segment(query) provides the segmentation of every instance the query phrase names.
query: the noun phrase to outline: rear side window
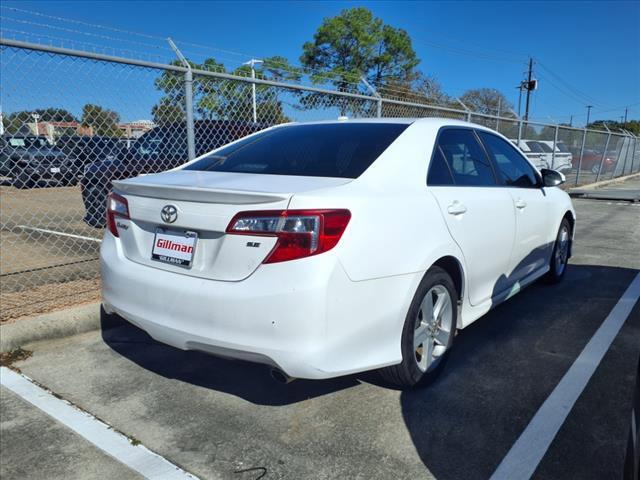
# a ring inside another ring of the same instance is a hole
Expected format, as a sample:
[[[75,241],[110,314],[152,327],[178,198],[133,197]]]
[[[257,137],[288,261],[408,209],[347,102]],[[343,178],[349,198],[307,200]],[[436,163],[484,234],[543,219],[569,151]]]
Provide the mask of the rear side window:
[[[526,143],[529,148],[532,152],[539,153],[544,153],[544,151],[539,143],[534,141],[527,141]]]
[[[453,185],[453,178],[444,156],[439,146],[436,146],[430,165],[427,180],[427,184],[433,186]]]
[[[440,134],[437,141],[437,145],[449,166],[454,179],[455,185],[464,186],[496,186],[496,180],[490,163],[483,149],[472,130],[466,129],[445,129]]]
[[[501,138],[495,135],[482,131],[477,132],[485,146],[489,154],[492,158],[506,185],[517,187],[536,187],[538,183],[536,175],[533,168],[512,145]]]
[[[185,167],[185,170],[212,171],[282,175],[355,178],[361,175],[400,134],[407,128],[409,124],[381,123],[339,123],[337,124],[325,124],[286,126],[263,132],[223,148]]]
[[[552,153],[553,151],[553,149],[547,144],[542,142],[538,142],[539,145],[543,152],[548,153]]]

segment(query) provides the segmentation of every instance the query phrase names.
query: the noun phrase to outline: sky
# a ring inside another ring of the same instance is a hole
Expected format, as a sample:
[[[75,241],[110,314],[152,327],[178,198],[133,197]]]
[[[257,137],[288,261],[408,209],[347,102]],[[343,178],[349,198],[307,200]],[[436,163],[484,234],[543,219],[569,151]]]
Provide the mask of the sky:
[[[627,106],[629,118],[640,119],[640,2],[599,1],[595,2],[399,2],[319,2],[313,1],[293,2],[81,1],[23,1],[3,0],[0,21],[4,36],[32,40],[40,34],[46,42],[85,45],[107,45],[134,51],[133,56],[165,61],[173,59],[172,52],[162,39],[170,35],[188,57],[214,56],[231,70],[247,59],[281,55],[298,65],[303,43],[310,40],[323,18],[337,15],[344,8],[364,6],[385,22],[408,31],[420,61],[419,70],[436,77],[448,94],[459,97],[466,89],[486,87],[499,89],[518,108],[518,84],[524,77],[529,56],[535,57],[534,76],[539,82],[539,88],[532,96],[530,118],[548,123],[568,122],[573,115],[573,125],[583,125],[586,119],[586,105],[593,105],[591,119],[619,119]],[[118,104],[135,104],[137,87],[139,95],[154,82],[151,74],[139,79],[132,74],[122,80]],[[18,83],[5,78],[3,92],[18,92]],[[17,97],[1,99],[6,112]],[[95,90],[113,88],[96,78]],[[132,108],[123,116],[132,117],[146,115]],[[79,91],[87,88],[87,80],[77,79]],[[103,29],[99,25],[132,32],[139,35]],[[12,7],[40,13],[46,16],[14,11]],[[69,82],[60,71],[55,83]],[[27,67],[29,60],[20,60]]]

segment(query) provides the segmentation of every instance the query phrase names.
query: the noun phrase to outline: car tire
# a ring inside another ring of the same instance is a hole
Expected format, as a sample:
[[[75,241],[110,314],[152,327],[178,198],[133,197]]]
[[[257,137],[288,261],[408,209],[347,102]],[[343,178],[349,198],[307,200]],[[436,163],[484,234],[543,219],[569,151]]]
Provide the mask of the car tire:
[[[23,174],[19,174],[13,181],[13,186],[19,189],[23,189],[32,188],[35,186],[35,182],[33,178],[27,175]]]
[[[591,173],[594,175],[598,175],[600,168],[600,167],[599,163],[595,163],[592,167],[591,169]]]
[[[453,342],[456,331],[458,316],[458,293],[450,275],[440,267],[434,266],[426,274],[417,289],[405,319],[401,339],[402,363],[379,370],[382,378],[386,381],[402,388],[410,388],[418,386],[426,379],[435,377],[444,364]],[[439,304],[439,311],[433,311]],[[428,315],[428,310],[436,315]],[[425,342],[418,343],[423,337]],[[425,347],[429,353],[425,355]]]
[[[563,279],[567,269],[568,261],[571,248],[571,225],[568,219],[565,217],[562,221],[557,234],[549,264],[549,271],[544,279],[551,284],[559,283]]]

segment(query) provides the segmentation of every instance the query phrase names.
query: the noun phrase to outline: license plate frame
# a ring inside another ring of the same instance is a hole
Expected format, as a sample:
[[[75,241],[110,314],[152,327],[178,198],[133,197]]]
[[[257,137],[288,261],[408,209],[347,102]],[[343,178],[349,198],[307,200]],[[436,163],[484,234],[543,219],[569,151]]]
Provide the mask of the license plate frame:
[[[61,168],[59,167],[50,167],[50,173],[56,174],[57,173],[61,173]]]
[[[195,256],[198,238],[197,232],[188,230],[167,229],[158,226],[155,231],[154,238],[152,246],[151,259],[155,261],[184,268],[189,269],[193,266],[193,260]],[[158,240],[166,240],[171,243],[158,245]],[[185,251],[184,247],[191,247],[191,252]]]

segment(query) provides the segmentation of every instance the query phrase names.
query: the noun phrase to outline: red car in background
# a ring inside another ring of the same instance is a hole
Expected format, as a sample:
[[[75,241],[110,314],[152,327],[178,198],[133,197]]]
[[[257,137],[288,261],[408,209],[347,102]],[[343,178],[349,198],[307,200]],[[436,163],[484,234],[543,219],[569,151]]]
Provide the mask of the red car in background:
[[[600,168],[600,164],[602,160],[603,152],[589,149],[585,149],[583,153],[582,161],[580,164],[581,171],[591,171],[592,173],[597,175]],[[610,155],[606,155],[602,167],[602,173],[611,171],[614,167],[616,162],[614,156]],[[577,154],[573,156],[572,163],[574,169],[578,169],[580,158],[579,151]]]

